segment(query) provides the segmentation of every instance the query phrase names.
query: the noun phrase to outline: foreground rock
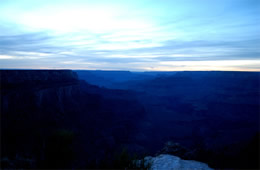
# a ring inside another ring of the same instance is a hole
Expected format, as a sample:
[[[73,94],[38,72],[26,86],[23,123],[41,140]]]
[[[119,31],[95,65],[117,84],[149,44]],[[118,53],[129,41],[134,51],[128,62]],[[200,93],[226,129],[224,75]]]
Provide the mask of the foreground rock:
[[[144,158],[144,162],[143,163],[144,167],[153,170],[163,170],[161,169],[168,170],[180,170],[184,169],[184,170],[188,169],[199,170],[211,170],[211,169],[207,164],[196,161],[190,160],[183,160],[180,158],[176,156],[165,154],[161,154],[160,156],[154,157],[149,156]],[[139,164],[140,167],[141,165],[141,161],[135,163]]]

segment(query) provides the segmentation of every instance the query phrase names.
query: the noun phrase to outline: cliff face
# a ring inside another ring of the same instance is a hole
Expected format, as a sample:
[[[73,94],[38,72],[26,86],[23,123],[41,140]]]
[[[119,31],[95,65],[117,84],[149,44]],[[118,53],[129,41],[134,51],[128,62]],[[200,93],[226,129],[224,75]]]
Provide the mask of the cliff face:
[[[6,71],[1,70],[1,118],[2,158],[6,159],[5,164],[7,168],[42,168],[69,167],[84,167],[89,165],[89,162],[98,160],[111,158],[114,150],[118,148],[120,144],[127,144],[132,139],[137,130],[144,111],[141,105],[135,100],[135,96],[124,91],[114,91],[99,88],[78,80],[76,74],[69,70],[27,71]],[[23,165],[17,164],[17,156],[23,160],[29,160],[30,163],[22,161]],[[122,99],[122,95],[127,96],[127,100]],[[70,155],[74,155],[72,159]]]
[[[48,83],[57,82],[66,82],[77,81],[78,79],[78,77],[76,73],[70,70],[1,70],[1,80],[3,84],[9,84],[26,83],[41,82],[45,82],[47,81]]]

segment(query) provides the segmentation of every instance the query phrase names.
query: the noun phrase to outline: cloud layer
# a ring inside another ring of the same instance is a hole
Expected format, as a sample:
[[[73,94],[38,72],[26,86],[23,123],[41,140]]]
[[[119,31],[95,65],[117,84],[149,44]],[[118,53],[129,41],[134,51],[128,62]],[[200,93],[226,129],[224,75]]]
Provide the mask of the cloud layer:
[[[90,1],[54,1],[39,1],[38,5],[30,1],[19,1],[15,0],[11,2],[4,2],[0,8],[0,68],[58,68],[83,69],[154,70],[235,70],[260,71],[260,34],[258,30],[260,26],[258,11],[260,6],[258,1],[213,1],[215,6],[204,1],[198,1],[195,5],[193,1],[146,1],[147,3],[136,1],[125,1],[121,2],[115,1],[98,1],[94,3]]]

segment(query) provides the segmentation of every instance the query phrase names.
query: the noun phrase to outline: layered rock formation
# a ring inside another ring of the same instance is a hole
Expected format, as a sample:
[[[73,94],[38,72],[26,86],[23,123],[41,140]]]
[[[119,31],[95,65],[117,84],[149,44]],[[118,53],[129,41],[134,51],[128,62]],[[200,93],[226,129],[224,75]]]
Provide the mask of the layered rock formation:
[[[142,106],[135,99],[135,95],[123,90],[115,91],[97,87],[77,79],[77,75],[73,72],[68,70],[13,70],[1,70],[1,141],[1,147],[2,163],[5,163],[3,168],[85,168],[94,162],[93,168],[102,159],[108,160],[113,158],[113,152],[123,144],[128,144],[136,133],[140,122],[144,113]],[[30,164],[24,163],[16,163],[22,160],[30,160]]]

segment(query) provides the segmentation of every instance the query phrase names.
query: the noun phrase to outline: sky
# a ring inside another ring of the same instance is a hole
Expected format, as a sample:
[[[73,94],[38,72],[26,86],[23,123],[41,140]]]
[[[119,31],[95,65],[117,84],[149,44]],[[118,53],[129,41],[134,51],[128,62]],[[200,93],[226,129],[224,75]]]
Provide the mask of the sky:
[[[107,70],[154,71],[212,70],[241,71],[260,71],[260,0],[0,0],[0,69],[72,69]]]

